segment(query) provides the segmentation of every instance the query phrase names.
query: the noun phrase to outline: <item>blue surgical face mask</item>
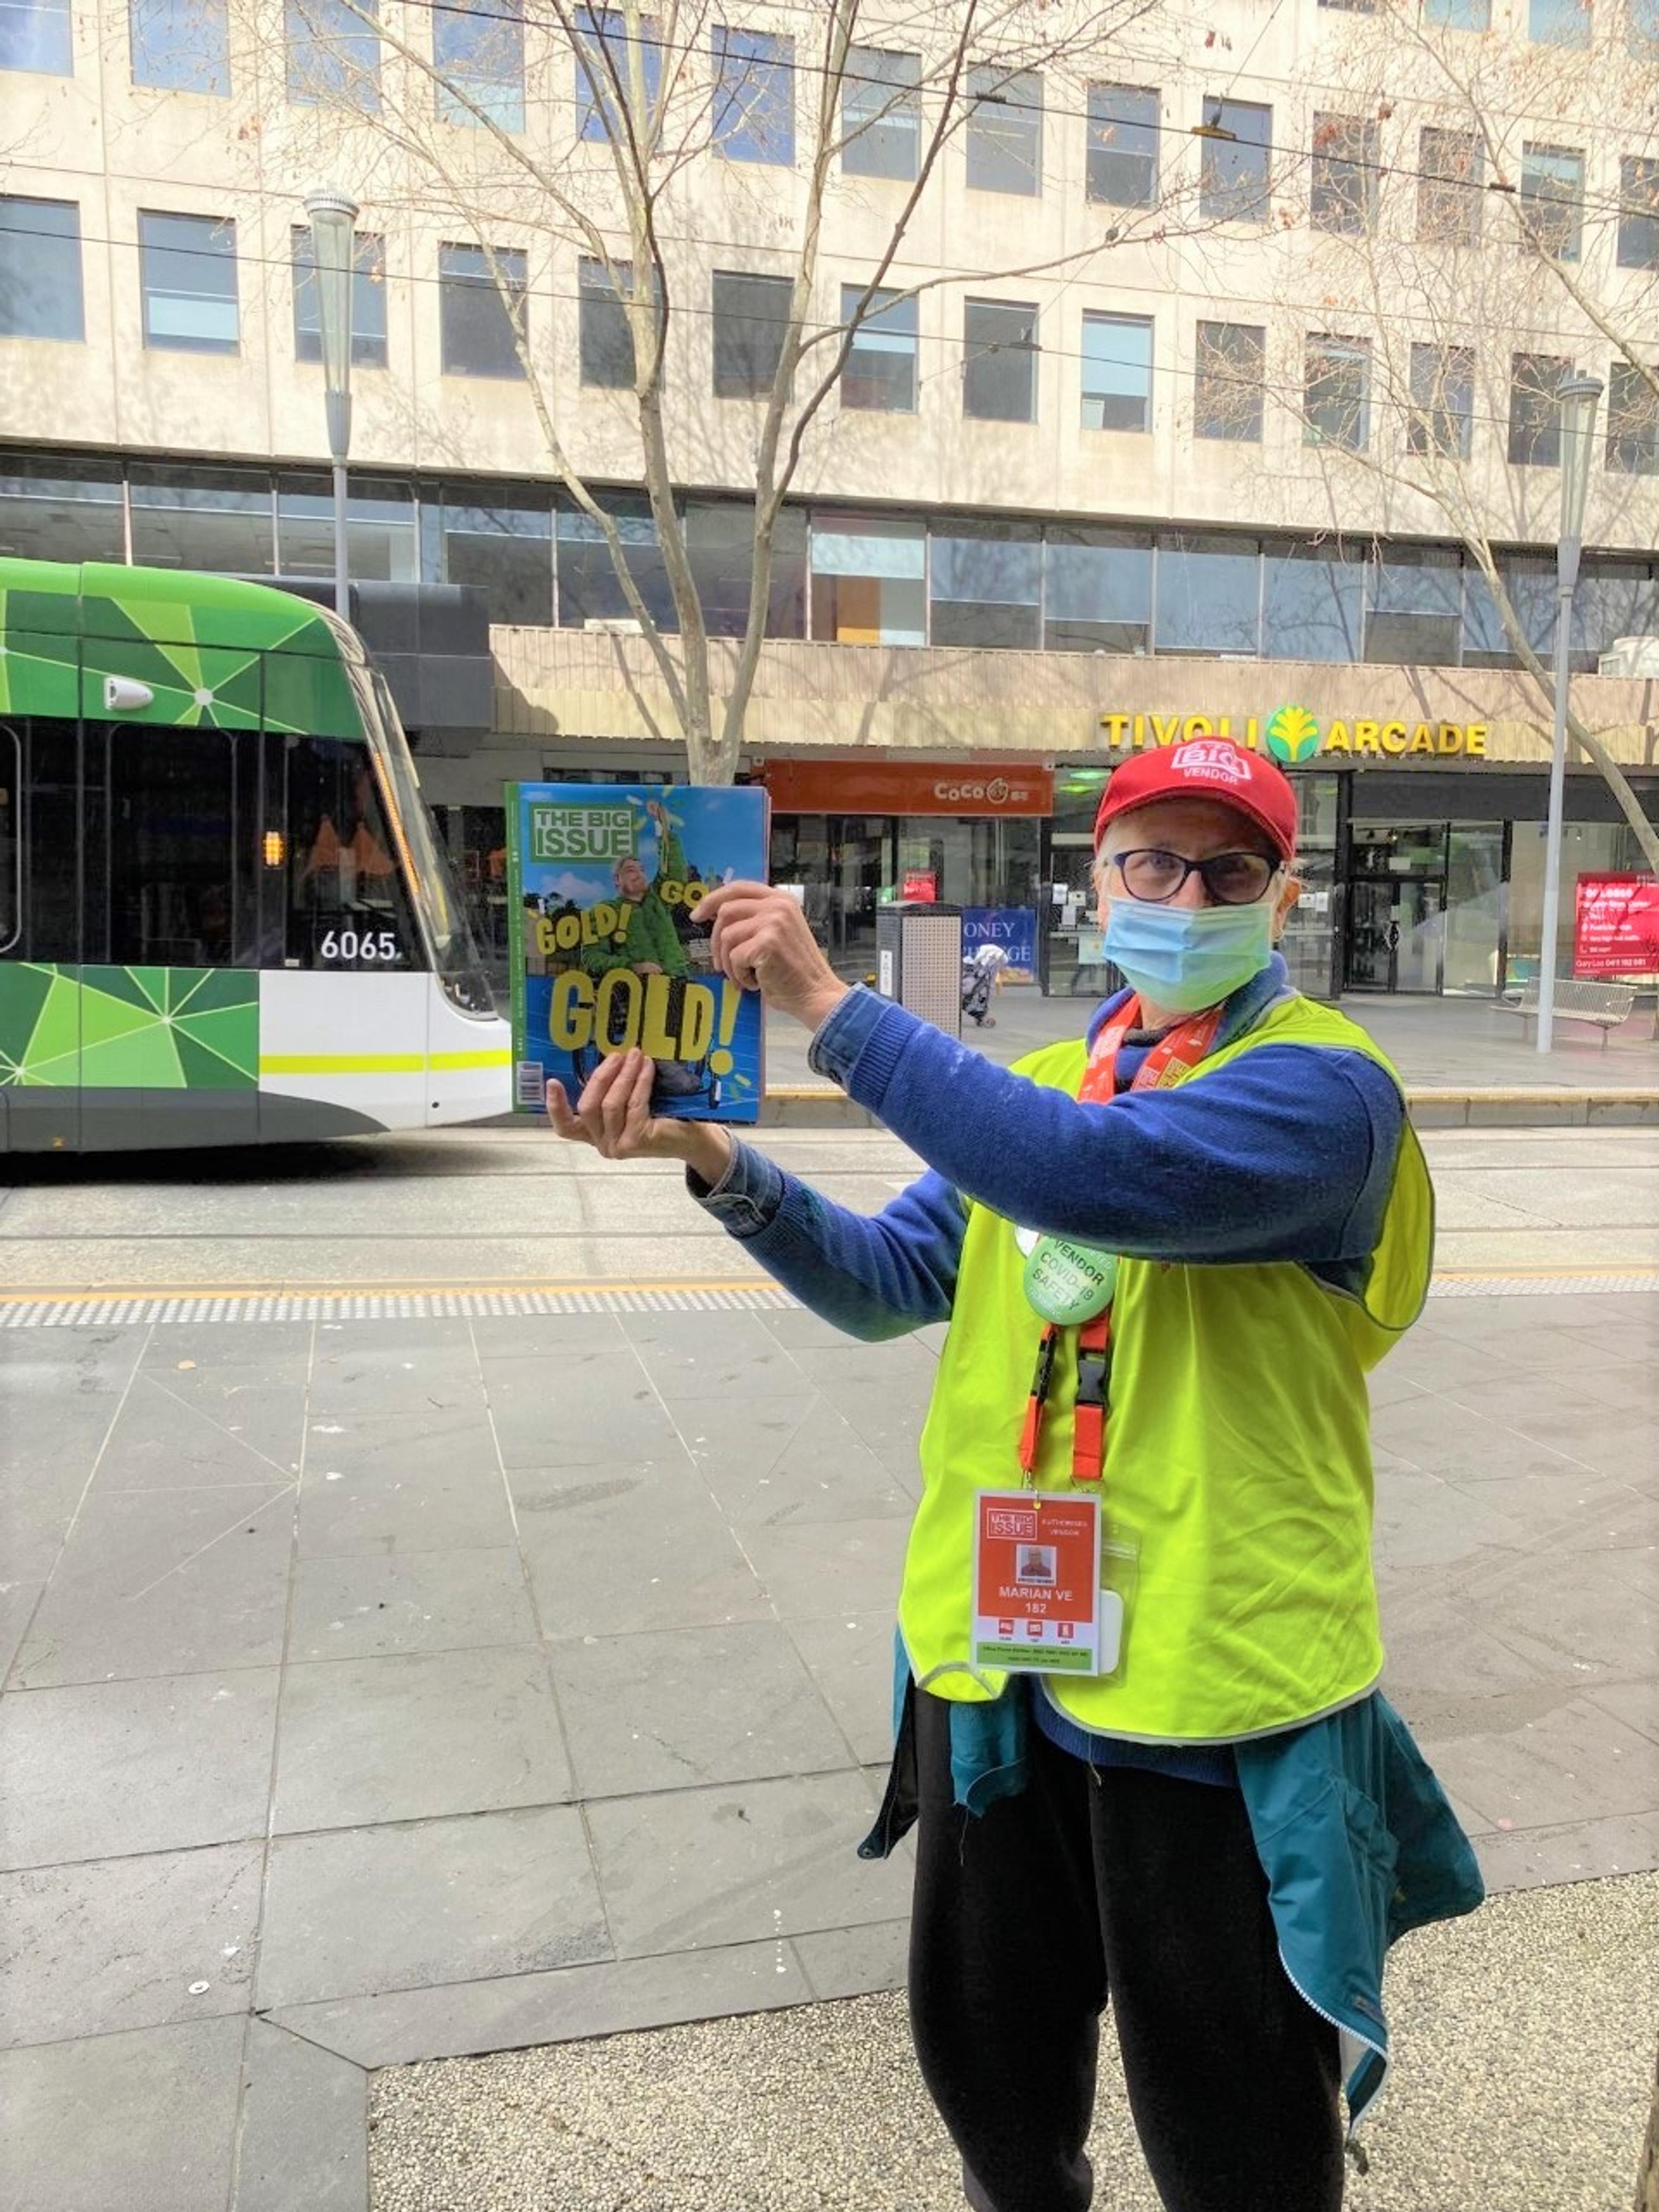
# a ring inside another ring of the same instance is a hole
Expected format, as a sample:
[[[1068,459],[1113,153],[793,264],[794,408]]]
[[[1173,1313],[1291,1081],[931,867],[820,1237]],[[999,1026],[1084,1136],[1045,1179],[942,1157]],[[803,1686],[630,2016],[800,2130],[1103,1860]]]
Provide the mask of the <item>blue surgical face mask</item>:
[[[1275,902],[1268,896],[1248,904],[1194,908],[1169,906],[1120,896],[1109,902],[1104,951],[1133,990],[1156,1006],[1185,1013],[1217,1005],[1267,965],[1272,955],[1272,928]]]

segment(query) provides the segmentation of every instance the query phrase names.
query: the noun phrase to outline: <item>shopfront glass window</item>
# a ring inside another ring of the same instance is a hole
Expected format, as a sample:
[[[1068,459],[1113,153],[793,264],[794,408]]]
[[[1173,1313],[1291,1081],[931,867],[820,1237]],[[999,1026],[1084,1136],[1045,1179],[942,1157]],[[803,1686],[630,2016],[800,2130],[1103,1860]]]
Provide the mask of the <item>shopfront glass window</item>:
[[[34,463],[9,457],[0,475],[0,555],[25,558],[120,562],[125,557],[122,514],[123,495],[119,477],[93,465],[86,467],[58,458]]]
[[[1508,894],[1504,878],[1503,823],[1451,823],[1449,832],[1445,908],[1443,988],[1447,993],[1494,996],[1500,988]]]
[[[349,574],[362,580],[413,581],[418,574],[415,507],[409,486],[354,477],[346,511]],[[325,479],[295,477],[282,483],[278,499],[280,574],[297,576],[331,576],[335,573],[333,500]]]
[[[1155,646],[1158,653],[1227,654],[1254,658],[1258,643],[1261,564],[1254,544],[1246,539],[1172,533],[1159,539],[1157,561],[1157,608]]]
[[[1558,973],[1572,975],[1577,883],[1582,875],[1647,873],[1647,866],[1628,823],[1579,822],[1568,819],[1562,830]],[[1514,988],[1536,980],[1540,968],[1547,824],[1542,818],[1512,823],[1508,919],[1508,954],[1504,988]]]
[[[755,564],[755,518],[752,506],[738,501],[689,502],[685,520],[688,553],[706,625],[711,635],[741,637],[747,630]],[[766,635],[800,638],[805,633],[806,525],[804,509],[787,507],[779,514],[775,525]]]
[[[922,645],[927,641],[926,541],[923,524],[883,516],[817,516],[811,521],[812,636],[817,639],[843,643]]]
[[[441,505],[441,580],[451,584],[477,586],[487,592],[491,623],[532,626],[551,624],[553,611],[552,514],[546,500],[532,504],[529,494],[491,504],[452,503],[447,496]]]
[[[558,615],[560,627],[581,629],[590,624],[635,621],[599,524],[574,505],[561,505],[556,520]],[[677,631],[678,624],[653,518],[643,499],[615,498],[605,502],[617,530],[629,575],[654,625],[664,633]]]
[[[1044,553],[1044,647],[1050,650],[1145,654],[1151,625],[1152,543],[1150,534],[1055,526],[1048,530]]]
[[[264,471],[177,468],[135,465],[130,469],[133,559],[143,565],[257,575],[276,573],[271,484]]]
[[[1359,660],[1364,572],[1362,565],[1320,545],[1268,545],[1265,552],[1263,650],[1266,658],[1327,662],[1351,662]]]
[[[1369,661],[1397,665],[1454,665],[1457,664],[1462,578],[1457,556],[1450,548],[1395,548],[1370,566],[1367,595],[1364,658]]]
[[[1328,998],[1332,992],[1336,974],[1335,942],[1339,903],[1335,888],[1340,806],[1340,778],[1334,773],[1310,773],[1294,778],[1298,811],[1297,872],[1302,889],[1279,943],[1294,987],[1310,997]]]
[[[930,605],[932,641],[935,645],[1034,649],[1041,644],[1042,548],[1036,526],[965,522],[934,531],[930,544]]]

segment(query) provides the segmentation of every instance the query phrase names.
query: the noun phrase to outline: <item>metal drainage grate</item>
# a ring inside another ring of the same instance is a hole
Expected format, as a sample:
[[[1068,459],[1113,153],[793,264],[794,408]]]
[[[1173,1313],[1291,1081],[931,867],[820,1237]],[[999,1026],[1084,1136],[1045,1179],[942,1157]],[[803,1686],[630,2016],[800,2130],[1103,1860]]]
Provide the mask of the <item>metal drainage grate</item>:
[[[140,1325],[373,1322],[441,1318],[488,1320],[578,1313],[620,1314],[670,1311],[746,1311],[795,1310],[800,1303],[774,1283],[761,1282],[540,1285],[523,1289],[276,1293],[258,1290],[193,1293],[137,1291],[16,1297],[0,1301],[0,1330]],[[1580,1273],[1442,1275],[1431,1285],[1431,1298],[1659,1292],[1659,1269]]]

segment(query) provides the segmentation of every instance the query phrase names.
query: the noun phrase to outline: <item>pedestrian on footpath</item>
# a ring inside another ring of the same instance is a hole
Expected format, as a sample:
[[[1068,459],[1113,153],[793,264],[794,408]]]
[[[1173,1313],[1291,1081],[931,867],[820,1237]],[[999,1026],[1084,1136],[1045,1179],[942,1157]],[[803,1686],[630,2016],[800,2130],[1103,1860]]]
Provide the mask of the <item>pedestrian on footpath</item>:
[[[949,1322],[921,1449],[923,1479],[900,1591],[895,1764],[868,1856],[918,1828],[908,1996],[921,2070],[958,2149],[975,2212],[1083,2212],[1095,2187],[1087,2155],[1101,2014],[1110,2002],[1139,2142],[1168,2212],[1336,2212],[1344,2190],[1341,2094],[1356,2124],[1386,2069],[1382,1955],[1395,1936],[1480,1903],[1474,1858],[1434,1778],[1376,1686],[1383,1662],[1371,1559],[1372,1480],[1365,1375],[1421,1310],[1431,1265],[1432,1193],[1395,1073],[1358,1026],[1294,992],[1274,945],[1295,900],[1295,793],[1269,760],[1219,739],[1139,754],[1114,770],[1097,816],[1095,868],[1107,950],[1130,988],[1099,1008],[1085,1041],[1042,1049],[1006,1071],[828,967],[793,899],[735,883],[704,902],[717,967],[812,1031],[811,1063],[921,1155],[928,1170],[873,1218],[836,1206],[722,1129],[650,1118],[650,1065],[637,1053],[611,1059],[573,1109],[550,1090],[554,1128],[613,1158],[680,1158],[693,1195],[806,1306],[865,1340]]]

